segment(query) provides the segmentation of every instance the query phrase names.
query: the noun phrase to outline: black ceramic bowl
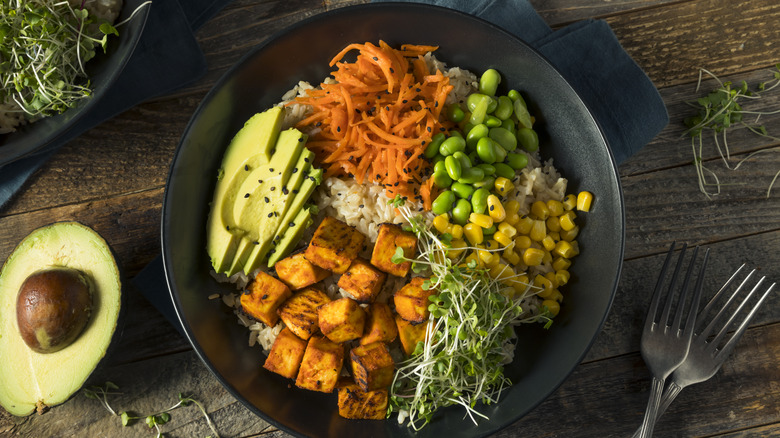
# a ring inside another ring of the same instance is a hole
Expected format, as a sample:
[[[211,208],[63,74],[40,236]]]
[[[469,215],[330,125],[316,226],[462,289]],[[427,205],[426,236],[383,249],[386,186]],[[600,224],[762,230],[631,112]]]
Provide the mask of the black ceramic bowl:
[[[248,54],[220,80],[196,111],[184,133],[171,168],[163,206],[162,241],[165,271],[175,308],[189,340],[205,364],[236,398],[270,423],[294,435],[339,437],[440,436],[482,436],[491,434],[521,418],[551,394],[583,359],[607,316],[618,283],[624,247],[624,215],[622,195],[614,161],[599,127],[576,93],[546,60],[518,39],[484,21],[449,10],[424,5],[377,3],[335,10],[305,20],[272,37]],[[229,140],[252,114],[267,109],[300,80],[318,83],[329,74],[328,61],[349,43],[382,40],[394,46],[404,43],[440,45],[436,56],[451,66],[460,66],[479,73],[492,66],[504,75],[504,83],[523,91],[538,121],[543,156],[554,158],[555,164],[570,181],[570,191],[589,190],[596,194],[593,211],[579,216],[584,223],[580,237],[581,253],[574,263],[564,307],[550,330],[525,325],[518,330],[520,340],[514,362],[505,369],[514,384],[497,404],[481,409],[489,418],[474,425],[458,407],[443,410],[417,435],[396,421],[343,420],[338,416],[335,395],[299,390],[286,379],[261,369],[265,357],[258,347],[248,347],[246,330],[237,324],[235,315],[220,301],[206,298],[213,293],[234,291],[233,287],[215,282],[210,275],[210,263],[205,248],[206,222],[218,167]]]
[[[41,151],[66,132],[98,102],[118,77],[132,54],[144,28],[149,11],[149,6],[143,6],[130,21],[118,28],[119,36],[110,38],[106,54],[98,47],[94,58],[85,64],[85,68],[90,79],[93,92],[91,97],[78,101],[76,105],[61,114],[45,118],[30,124],[19,127],[16,132],[8,134],[0,134],[0,166],[4,165]],[[145,0],[125,0],[122,11],[117,19],[117,23],[131,16],[132,12]]]

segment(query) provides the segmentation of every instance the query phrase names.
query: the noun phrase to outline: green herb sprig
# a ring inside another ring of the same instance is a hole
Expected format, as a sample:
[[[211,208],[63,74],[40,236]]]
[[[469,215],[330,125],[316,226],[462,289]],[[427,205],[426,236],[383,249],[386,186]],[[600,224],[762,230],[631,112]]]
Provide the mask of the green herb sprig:
[[[704,166],[702,156],[704,133],[712,135],[717,151],[728,169],[736,170],[746,161],[757,154],[778,149],[777,147],[766,149],[749,154],[732,167],[729,162],[730,156],[727,134],[733,127],[741,126],[760,136],[776,140],[780,139],[769,134],[764,126],[758,123],[760,116],[780,113],[780,110],[768,112],[746,111],[740,102],[759,99],[762,94],[780,86],[780,64],[777,64],[772,72],[773,79],[758,84],[755,90],[751,90],[744,80],[737,87],[731,82],[722,82],[716,75],[705,69],[700,69],[696,91],[700,89],[704,74],[718,81],[718,87],[706,95],[689,104],[697,109],[697,114],[683,120],[687,128],[686,134],[690,136],[699,188],[708,199],[720,193],[722,184],[715,172]],[[770,195],[772,187],[780,174],[779,170],[770,183],[766,193],[767,199]],[[745,121],[746,116],[756,116],[755,121],[750,122]],[[709,190],[712,186],[716,187],[715,191]],[[710,175],[714,182],[707,180]]]
[[[396,411],[401,422],[408,420],[410,426],[417,431],[429,423],[438,409],[453,405],[461,405],[475,424],[478,417],[487,418],[477,410],[479,402],[486,405],[498,402],[503,390],[512,383],[503,375],[503,365],[511,361],[514,338],[514,325],[541,322],[548,328],[552,320],[549,311],[529,312],[521,306],[525,298],[538,292],[538,288],[529,286],[524,294],[507,293],[507,289],[501,281],[495,280],[473,260],[464,266],[461,259],[451,260],[446,256],[449,245],[427,226],[421,216],[413,216],[409,208],[401,205],[399,210],[418,237],[418,256],[413,261],[413,271],[430,274],[430,279],[424,282],[423,287],[438,291],[430,297],[430,318],[427,322],[426,339],[418,344],[412,356],[397,364],[394,380],[391,386],[388,415]],[[397,262],[404,261],[403,251],[397,251],[393,258]]]

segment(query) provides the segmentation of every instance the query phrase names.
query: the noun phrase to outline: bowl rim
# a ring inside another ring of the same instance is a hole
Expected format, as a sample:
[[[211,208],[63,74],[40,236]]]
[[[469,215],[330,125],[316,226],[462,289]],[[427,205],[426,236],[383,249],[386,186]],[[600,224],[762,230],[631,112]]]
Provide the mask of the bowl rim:
[[[445,13],[459,15],[466,20],[476,20],[486,25],[525,46],[539,57],[570,89],[587,111],[587,115],[595,126],[606,147],[612,171],[607,177],[612,180],[618,198],[617,213],[620,218],[619,222],[617,265],[607,304],[597,324],[597,328],[587,344],[582,346],[582,350],[572,367],[542,396],[525,410],[515,411],[512,416],[511,421],[479,431],[478,436],[486,436],[494,434],[516,422],[535,409],[555,392],[569,378],[591,349],[608,318],[617,292],[624,262],[626,226],[625,207],[622,187],[616,162],[603,128],[595,118],[590,107],[573,88],[569,82],[548,59],[533,46],[504,29],[482,18],[458,10],[431,4],[404,2],[374,2],[362,4],[345,6],[329,10],[307,17],[289,25],[271,34],[261,42],[253,46],[221,75],[200,102],[184,129],[170,166],[167,179],[161,216],[161,237],[163,266],[165,273],[165,279],[178,321],[182,325],[185,336],[192,346],[198,357],[206,366],[209,371],[231,395],[254,413],[270,424],[294,436],[306,437],[307,436],[289,428],[247,401],[235,387],[217,372],[215,364],[205,355],[202,347],[194,336],[192,328],[183,313],[182,304],[173,276],[171,264],[174,256],[170,251],[170,245],[166,245],[166,230],[170,225],[170,195],[169,186],[176,169],[176,165],[187,135],[207,105],[224,86],[244,65],[248,60],[283,36],[294,32],[314,21],[326,20],[331,16],[351,11],[389,8],[387,7],[406,8],[411,12]]]

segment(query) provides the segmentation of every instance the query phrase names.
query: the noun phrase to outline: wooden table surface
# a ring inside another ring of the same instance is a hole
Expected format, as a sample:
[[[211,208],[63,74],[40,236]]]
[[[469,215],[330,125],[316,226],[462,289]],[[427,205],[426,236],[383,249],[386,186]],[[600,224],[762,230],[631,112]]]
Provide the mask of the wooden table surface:
[[[686,104],[714,86],[712,80],[695,90],[700,68],[706,68],[724,80],[745,81],[752,87],[773,77],[770,69],[780,61],[780,2],[774,0],[535,0],[531,1],[547,23],[556,28],[590,17],[607,20],[628,52],[656,84],[667,105],[671,122],[657,137],[619,168],[625,199],[627,226],[624,269],[610,316],[586,358],[556,392],[532,412],[497,435],[510,437],[569,436],[588,437],[629,436],[641,422],[651,380],[639,352],[640,328],[665,250],[675,240],[712,249],[708,281],[709,291],[717,288],[741,262],[757,268],[772,281],[780,280],[780,180],[767,198],[767,189],[780,168],[780,140],[758,136],[739,128],[729,135],[730,167],[754,152],[767,151],[747,159],[737,170],[729,170],[708,138],[701,159],[728,184],[710,201],[699,191],[690,140],[681,121],[695,110]],[[77,220],[98,230],[114,248],[129,280],[160,253],[160,213],[168,169],[180,136],[193,111],[216,80],[248,50],[274,32],[311,15],[361,1],[349,0],[235,0],[196,33],[208,60],[208,73],[192,86],[142,104],[89,131],[62,148],[29,182],[19,195],[0,212],[0,260],[5,260],[17,243],[33,229],[59,220]],[[233,399],[201,363],[187,342],[136,290],[128,298],[128,319],[118,347],[88,383],[115,382],[122,392],[108,400],[115,409],[148,414],[175,404],[180,391],[201,400],[222,437],[285,436]],[[713,379],[684,390],[656,427],[656,436],[714,437],[780,436],[780,294],[775,291],[753,322],[734,353]],[[141,422],[125,428],[98,403],[80,394],[43,415],[16,418],[0,413],[0,436],[48,437],[149,436],[150,430]],[[207,436],[210,432],[202,415],[193,407],[176,410],[162,429],[168,437]],[[766,112],[780,109],[780,87],[746,108]],[[780,113],[760,117],[769,133],[780,137]]]

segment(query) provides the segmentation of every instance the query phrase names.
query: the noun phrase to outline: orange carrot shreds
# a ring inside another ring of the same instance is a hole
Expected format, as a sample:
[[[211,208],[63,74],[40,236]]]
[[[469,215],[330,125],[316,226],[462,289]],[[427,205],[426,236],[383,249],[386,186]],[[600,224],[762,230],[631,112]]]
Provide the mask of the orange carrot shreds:
[[[358,182],[369,181],[382,184],[388,197],[401,196],[416,199],[430,209],[432,187],[428,181],[431,169],[422,152],[435,134],[449,131],[455,125],[442,116],[445,102],[453,87],[441,71],[430,72],[424,57],[428,53],[437,50],[437,46],[404,44],[399,51],[381,40],[377,45],[370,43],[348,45],[331,60],[333,81],[326,83],[289,103],[309,105],[313,109],[295,127],[307,129],[312,133],[307,144],[324,168],[326,176],[355,178]],[[345,57],[353,51],[358,52],[353,61],[346,61]]]

